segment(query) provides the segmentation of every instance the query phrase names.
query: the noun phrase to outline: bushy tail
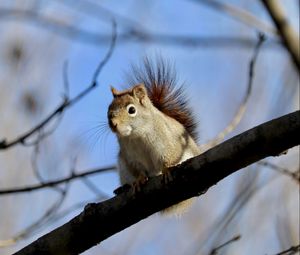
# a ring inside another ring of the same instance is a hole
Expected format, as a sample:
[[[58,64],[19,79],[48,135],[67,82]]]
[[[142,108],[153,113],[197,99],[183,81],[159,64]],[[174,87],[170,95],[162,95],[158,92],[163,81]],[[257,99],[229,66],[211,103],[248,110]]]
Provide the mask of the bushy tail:
[[[147,89],[148,95],[154,106],[159,110],[170,117],[175,119],[182,124],[195,141],[197,140],[197,123],[193,114],[189,106],[187,98],[185,94],[183,84],[178,85],[178,82],[176,72],[173,66],[166,60],[161,57],[157,57],[154,61],[146,57],[142,65],[136,66],[132,66],[132,70],[128,77],[128,82],[131,84],[136,84],[143,83]]]

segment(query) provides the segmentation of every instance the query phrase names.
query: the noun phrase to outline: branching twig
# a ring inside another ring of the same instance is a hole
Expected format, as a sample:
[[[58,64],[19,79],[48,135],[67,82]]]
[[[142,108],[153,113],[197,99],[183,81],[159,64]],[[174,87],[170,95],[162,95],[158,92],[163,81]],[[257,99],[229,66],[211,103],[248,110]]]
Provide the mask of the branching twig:
[[[47,234],[18,252],[14,255],[39,254],[77,254],[86,250],[112,235],[135,223],[156,212],[189,198],[202,194],[222,179],[238,170],[266,157],[278,155],[284,151],[294,146],[299,145],[300,139],[298,132],[300,128],[300,110],[260,125],[237,136],[223,143],[200,155],[170,169],[167,180],[164,175],[161,175],[150,178],[137,194],[133,188],[115,197],[100,203],[87,205],[82,213],[67,223]]]
[[[217,254],[219,250],[228,245],[232,243],[233,242],[238,241],[241,237],[241,235],[238,235],[236,236],[224,243],[217,247],[213,249],[212,250],[210,253],[210,255],[215,255]]]
[[[16,138],[10,141],[5,140],[0,141],[0,151],[11,147],[17,144],[22,144],[26,143],[26,139],[27,139],[44,127],[55,117],[60,115],[67,109],[76,103],[83,98],[98,85],[97,79],[102,69],[110,58],[114,49],[117,35],[116,28],[116,24],[117,23],[113,22],[113,29],[110,46],[104,58],[99,64],[96,69],[93,75],[90,85],[78,94],[78,95],[71,99],[65,98],[64,100],[53,112],[37,125],[35,127]]]
[[[248,83],[246,93],[237,111],[232,120],[223,131],[222,131],[213,139],[207,143],[202,145],[201,146],[201,150],[204,151],[218,144],[222,141],[223,141],[226,135],[233,131],[240,122],[245,112],[247,103],[249,99],[251,94],[253,81],[254,73],[254,68],[261,46],[265,40],[265,38],[263,34],[259,34],[259,38],[254,50],[254,52],[249,64]]]
[[[277,0],[262,0],[262,1],[273,20],[282,39],[282,40],[290,54],[291,57],[298,71],[299,74],[300,70],[300,42],[298,37],[297,39],[297,34],[292,27],[288,21],[287,17],[284,13],[283,9],[280,5],[281,2]]]

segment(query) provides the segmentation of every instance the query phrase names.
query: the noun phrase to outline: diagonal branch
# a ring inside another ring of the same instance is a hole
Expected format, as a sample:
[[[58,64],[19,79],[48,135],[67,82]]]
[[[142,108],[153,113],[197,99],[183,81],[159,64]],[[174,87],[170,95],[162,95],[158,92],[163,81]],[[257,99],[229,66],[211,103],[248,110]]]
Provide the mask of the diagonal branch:
[[[274,120],[267,122],[230,139],[198,156],[187,161],[182,164],[171,169],[170,174],[172,178],[166,178],[162,175],[151,178],[141,189],[138,193],[134,194],[134,187],[129,190],[101,203],[97,203],[87,205],[82,213],[77,216],[67,223],[40,238],[31,244],[14,254],[16,255],[37,254],[77,254],[86,250],[114,234],[134,224],[152,214],[186,199],[203,194],[211,187],[224,178],[240,169],[245,167],[268,156],[275,156],[292,147],[299,145],[300,141],[300,136],[298,135],[300,128],[300,110]]]
[[[262,0],[262,1],[273,20],[282,39],[282,40],[290,54],[291,57],[298,71],[299,73],[300,71],[300,53],[299,49],[300,45],[299,38],[288,21],[286,16],[278,0]]]

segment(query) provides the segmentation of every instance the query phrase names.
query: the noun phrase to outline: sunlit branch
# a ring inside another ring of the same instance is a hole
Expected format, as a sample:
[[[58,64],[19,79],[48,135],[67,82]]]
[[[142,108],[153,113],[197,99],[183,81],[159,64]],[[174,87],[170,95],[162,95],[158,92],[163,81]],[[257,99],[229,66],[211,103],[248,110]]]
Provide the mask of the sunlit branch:
[[[262,0],[262,1],[273,20],[282,39],[282,40],[290,54],[291,57],[298,71],[299,74],[300,72],[300,44],[299,37],[297,37],[297,33],[292,27],[289,22],[286,14],[285,14],[281,5],[283,2],[276,0]]]

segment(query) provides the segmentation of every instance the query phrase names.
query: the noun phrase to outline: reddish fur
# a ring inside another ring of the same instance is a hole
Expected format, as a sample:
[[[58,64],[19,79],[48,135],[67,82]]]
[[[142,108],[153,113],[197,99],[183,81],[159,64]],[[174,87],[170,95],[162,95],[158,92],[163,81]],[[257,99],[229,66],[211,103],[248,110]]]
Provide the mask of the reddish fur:
[[[142,83],[146,86],[148,95],[154,106],[162,112],[167,115],[175,119],[183,125],[191,136],[197,141],[196,122],[190,109],[185,94],[184,96],[183,86],[177,86],[176,74],[173,70],[170,65],[160,58],[158,59],[156,63],[151,62],[148,58],[145,58],[143,67],[138,68],[133,66],[132,74],[129,78],[131,84],[135,84]]]

